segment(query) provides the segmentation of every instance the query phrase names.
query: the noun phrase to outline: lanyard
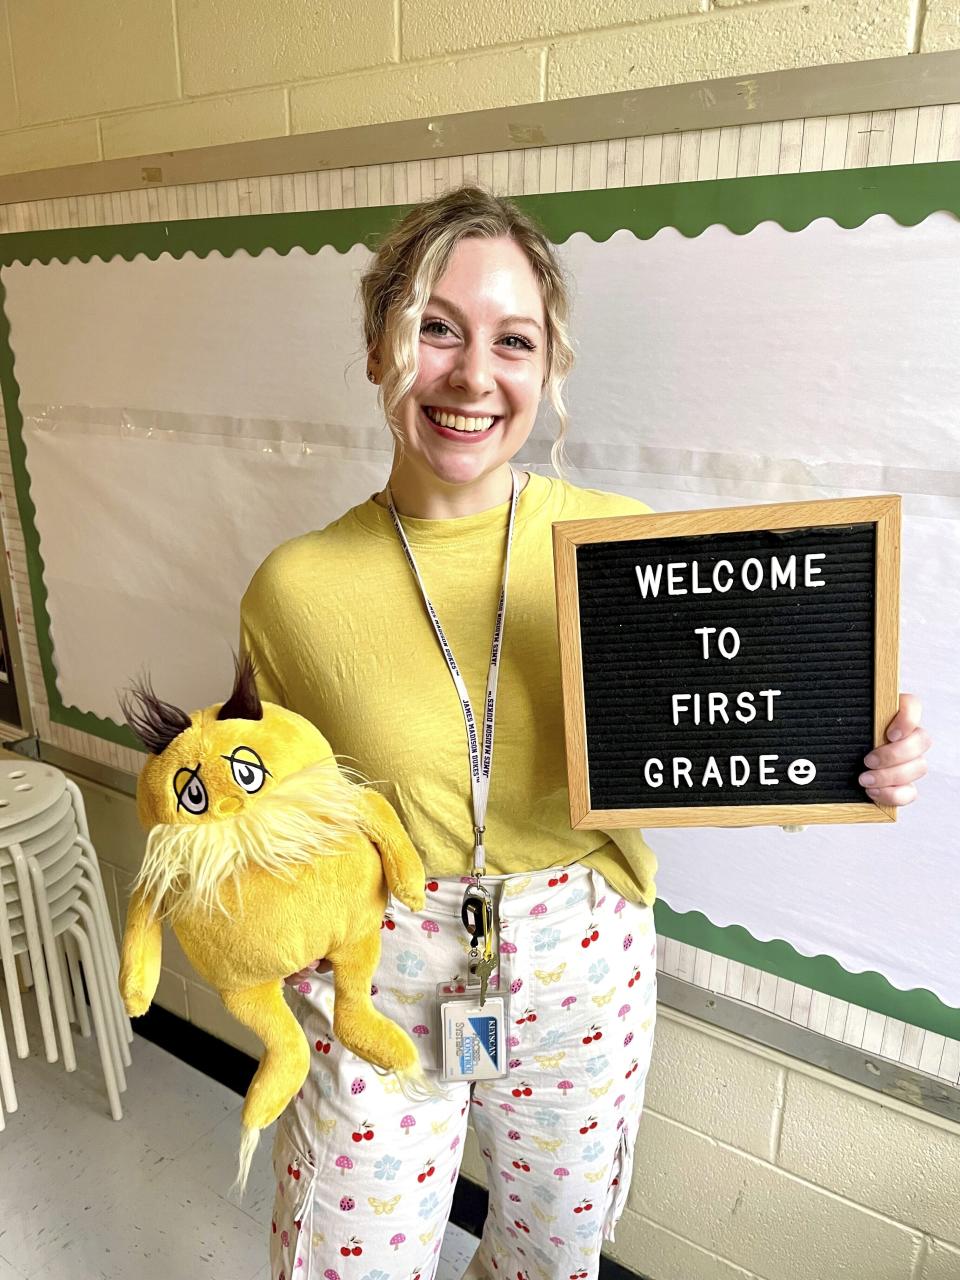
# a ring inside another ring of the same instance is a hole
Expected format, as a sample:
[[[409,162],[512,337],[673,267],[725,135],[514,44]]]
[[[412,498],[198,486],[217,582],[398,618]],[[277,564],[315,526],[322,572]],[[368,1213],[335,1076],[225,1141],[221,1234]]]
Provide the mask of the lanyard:
[[[519,491],[516,472],[511,468],[512,490],[509,522],[500,597],[494,630],[487,684],[482,741],[478,741],[477,723],[464,681],[433,605],[430,601],[394,504],[389,486],[386,491],[389,509],[408,562],[413,572],[461,702],[467,734],[474,822],[474,879],[478,885],[485,871],[484,824],[490,785],[500,650],[506,609],[507,587],[515,515]]]

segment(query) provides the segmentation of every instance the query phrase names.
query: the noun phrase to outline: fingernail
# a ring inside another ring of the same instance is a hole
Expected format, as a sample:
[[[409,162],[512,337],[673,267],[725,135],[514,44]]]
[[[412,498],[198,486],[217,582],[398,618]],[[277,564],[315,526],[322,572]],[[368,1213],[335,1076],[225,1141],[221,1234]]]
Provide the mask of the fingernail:
[[[865,757],[864,764],[869,768],[875,767],[878,763],[878,757],[873,753],[871,753]]]
[[[876,782],[875,775],[868,773],[861,775],[859,782],[866,787],[871,787]]]
[[[897,729],[893,729],[889,731],[887,736],[889,741],[896,741],[902,738],[903,734],[901,730]]]
[[[871,798],[876,798],[879,793],[879,789],[867,789],[867,794],[871,796]]]

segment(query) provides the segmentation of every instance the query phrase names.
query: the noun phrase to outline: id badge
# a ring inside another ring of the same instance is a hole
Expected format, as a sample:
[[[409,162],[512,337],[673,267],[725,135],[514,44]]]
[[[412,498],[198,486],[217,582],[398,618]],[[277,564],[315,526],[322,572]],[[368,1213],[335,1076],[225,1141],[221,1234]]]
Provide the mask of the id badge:
[[[439,1024],[439,1037],[441,1049],[441,1077],[448,1081],[469,1081],[502,1078],[509,1074],[507,1051],[507,1003],[503,995],[489,994],[481,1007],[478,988],[463,989],[463,983],[441,985],[438,990]]]

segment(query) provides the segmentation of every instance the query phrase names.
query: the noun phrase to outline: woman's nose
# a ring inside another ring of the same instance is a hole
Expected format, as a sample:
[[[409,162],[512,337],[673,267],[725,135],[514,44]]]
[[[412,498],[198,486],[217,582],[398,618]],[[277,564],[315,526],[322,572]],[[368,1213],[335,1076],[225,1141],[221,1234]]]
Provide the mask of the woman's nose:
[[[460,355],[450,375],[451,385],[467,390],[472,394],[478,394],[495,389],[495,379],[493,375],[490,353],[480,344],[468,344],[461,348]]]

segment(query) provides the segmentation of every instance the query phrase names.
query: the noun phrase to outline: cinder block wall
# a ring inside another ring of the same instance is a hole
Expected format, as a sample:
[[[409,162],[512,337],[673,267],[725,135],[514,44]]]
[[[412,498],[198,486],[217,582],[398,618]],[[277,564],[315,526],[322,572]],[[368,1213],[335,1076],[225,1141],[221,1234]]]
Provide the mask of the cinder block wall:
[[[960,0],[590,0],[546,0],[510,5],[487,0],[354,0],[354,4],[269,0],[3,0],[0,33],[0,174],[154,152],[782,69],[960,48]]]
[[[651,1280],[960,1280],[960,1128],[777,1053],[661,1007],[630,1201],[608,1255]],[[130,798],[79,779],[118,931],[130,882],[142,856],[144,842]],[[223,1011],[217,996],[197,979],[168,931],[158,1003],[258,1057],[261,1046]],[[464,1174],[483,1185],[484,1164],[471,1129],[464,1156]]]

